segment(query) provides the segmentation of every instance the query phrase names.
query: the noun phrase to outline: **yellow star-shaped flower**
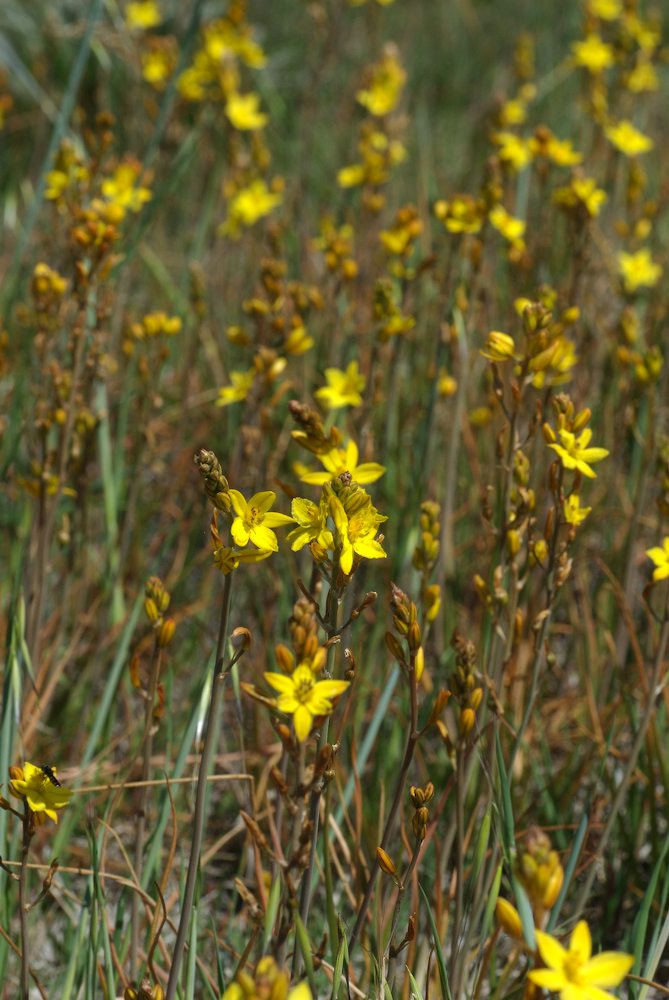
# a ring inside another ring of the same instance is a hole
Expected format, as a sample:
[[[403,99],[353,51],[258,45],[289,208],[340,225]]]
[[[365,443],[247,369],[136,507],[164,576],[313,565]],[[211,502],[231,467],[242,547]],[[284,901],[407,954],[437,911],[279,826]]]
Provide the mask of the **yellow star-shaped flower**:
[[[535,985],[560,994],[561,1000],[613,1000],[613,996],[602,988],[620,985],[634,963],[633,955],[617,952],[604,952],[592,957],[592,942],[589,927],[585,921],[580,921],[573,930],[567,950],[552,936],[539,930],[535,931],[539,953],[547,967],[529,972],[528,977]]]
[[[233,508],[237,516],[233,521],[230,532],[236,544],[243,548],[251,541],[258,549],[265,550],[278,551],[278,541],[272,528],[292,523],[294,519],[290,516],[270,511],[277,495],[272,491],[259,492],[252,496],[248,502],[238,490],[231,489],[229,493]]]
[[[338,697],[348,688],[350,681],[329,680],[317,681],[309,666],[304,663],[298,666],[290,676],[283,674],[269,672],[264,674],[265,680],[280,695],[275,705],[279,711],[292,715],[297,738],[299,742],[304,742],[312,729],[314,718],[331,714],[333,710],[333,699]]]

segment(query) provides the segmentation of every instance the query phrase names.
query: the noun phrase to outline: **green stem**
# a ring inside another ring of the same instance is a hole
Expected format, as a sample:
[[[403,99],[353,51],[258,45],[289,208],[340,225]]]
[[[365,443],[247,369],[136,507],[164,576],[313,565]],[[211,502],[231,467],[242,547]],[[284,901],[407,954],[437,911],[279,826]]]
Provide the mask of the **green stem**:
[[[223,670],[223,653],[230,612],[233,573],[225,576],[211,695],[206,727],[204,745],[199,768],[189,863],[183,902],[179,924],[165,996],[166,1000],[174,1000],[179,980],[180,967],[189,931],[197,881],[206,815],[207,779],[220,735],[219,719],[227,670]]]
[[[23,830],[21,860],[19,875],[19,898],[21,945],[21,1000],[30,1000],[30,987],[29,983],[30,973],[28,926],[27,915],[28,911],[27,906],[26,880],[27,876],[27,860],[32,832],[31,813],[28,804],[24,802]]]
[[[579,894],[575,908],[575,917],[580,916],[586,904],[597,874],[598,864],[604,853],[613,828],[628,791],[629,785],[654,712],[663,667],[669,641],[669,605],[666,611],[652,672],[647,699],[640,725],[607,819],[596,849],[591,859],[588,874]]]
[[[143,738],[143,754],[141,780],[147,783],[150,777],[150,766],[153,742],[153,709],[160,671],[161,651],[156,637],[154,645],[149,674],[149,687],[145,709],[145,724]],[[148,785],[144,785],[140,791],[140,800],[137,813],[134,866],[137,883],[142,886],[143,857],[146,831],[146,814],[148,805],[149,791]],[[130,963],[131,978],[135,980],[138,971],[137,967],[140,929],[140,893],[134,891],[132,899],[131,922]]]
[[[404,755],[390,811],[386,822],[381,840],[380,847],[385,850],[393,832],[398,814],[407,775],[413,758],[416,745],[419,737],[418,724],[417,685],[415,670],[415,654],[412,654],[409,668],[410,704],[410,723]],[[365,893],[359,909],[355,925],[349,943],[349,961],[352,956],[354,949],[363,927],[379,871],[378,865],[374,864],[368,880]]]
[[[308,819],[312,826],[312,834],[308,864],[303,876],[300,893],[300,915],[302,922],[306,928],[310,904],[312,880],[315,864],[319,827],[320,803],[328,784],[322,775],[312,790],[309,804]],[[339,594],[331,588],[328,593],[326,607],[326,624],[328,641],[337,634],[340,602]],[[330,719],[328,715],[322,725],[317,752],[317,759],[328,744]],[[334,642],[329,648],[325,676],[330,678],[333,671],[336,647]],[[292,974],[295,979],[299,973],[300,955],[299,948],[294,949]],[[333,581],[338,574],[338,565],[335,565],[333,575]]]

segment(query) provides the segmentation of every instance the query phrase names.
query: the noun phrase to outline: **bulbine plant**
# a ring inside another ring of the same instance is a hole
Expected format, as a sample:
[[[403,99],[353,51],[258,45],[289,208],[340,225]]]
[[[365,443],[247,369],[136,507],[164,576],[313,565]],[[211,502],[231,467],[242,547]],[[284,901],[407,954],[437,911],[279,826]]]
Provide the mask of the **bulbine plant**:
[[[4,642],[0,723],[0,980],[7,996],[94,1000],[307,1000],[311,998],[645,1000],[667,993],[668,897],[669,418],[663,113],[668,89],[664,12],[641,0],[567,0],[560,22],[524,4],[414,4],[404,0],[320,0],[308,4],[142,0],[85,3],[1,4],[0,99],[3,282],[0,286],[0,621]]]

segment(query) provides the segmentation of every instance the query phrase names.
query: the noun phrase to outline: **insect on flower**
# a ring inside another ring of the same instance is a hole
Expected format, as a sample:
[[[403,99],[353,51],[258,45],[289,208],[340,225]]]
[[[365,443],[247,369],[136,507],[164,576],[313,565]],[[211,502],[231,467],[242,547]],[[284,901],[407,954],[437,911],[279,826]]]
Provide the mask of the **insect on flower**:
[[[47,764],[42,764],[38,766],[42,772],[54,786],[58,787],[62,787],[60,782],[57,778],[52,767]]]

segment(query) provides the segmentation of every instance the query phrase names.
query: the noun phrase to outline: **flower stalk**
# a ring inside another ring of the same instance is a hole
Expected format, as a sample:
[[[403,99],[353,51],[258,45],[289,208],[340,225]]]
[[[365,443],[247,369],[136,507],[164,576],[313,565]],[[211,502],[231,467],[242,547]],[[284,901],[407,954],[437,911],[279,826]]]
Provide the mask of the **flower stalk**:
[[[177,990],[182,959],[189,932],[197,881],[206,815],[207,779],[215,753],[220,734],[219,720],[225,683],[230,665],[224,670],[224,646],[228,628],[231,603],[233,573],[225,575],[221,606],[221,612],[214,667],[214,675],[205,731],[204,744],[199,766],[196,799],[191,837],[191,846],[186,883],[179,924],[165,996],[166,1000],[174,1000]]]

